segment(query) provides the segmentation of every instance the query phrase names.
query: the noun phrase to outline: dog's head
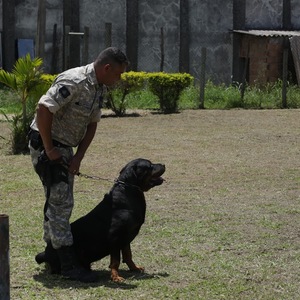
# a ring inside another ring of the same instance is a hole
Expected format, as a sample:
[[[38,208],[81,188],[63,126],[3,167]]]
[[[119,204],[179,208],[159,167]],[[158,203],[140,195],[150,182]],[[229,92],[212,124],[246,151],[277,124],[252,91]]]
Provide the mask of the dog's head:
[[[161,176],[165,171],[165,166],[162,164],[154,164],[150,161],[146,159],[139,158],[132,161],[127,164],[121,171],[118,180],[126,184],[135,186],[139,187],[139,189],[143,191],[147,191],[155,186],[162,184],[164,180]]]

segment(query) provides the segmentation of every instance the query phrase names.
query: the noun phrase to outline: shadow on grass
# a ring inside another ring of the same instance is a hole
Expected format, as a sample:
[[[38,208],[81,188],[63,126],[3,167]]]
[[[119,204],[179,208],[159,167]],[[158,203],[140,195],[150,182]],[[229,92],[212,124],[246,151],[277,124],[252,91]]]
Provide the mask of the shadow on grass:
[[[141,114],[133,112],[134,113],[125,113],[125,114],[120,116],[114,113],[104,114],[101,115],[101,118],[118,118],[133,117],[141,117]]]
[[[129,281],[134,280],[142,280],[157,279],[161,277],[167,277],[170,275],[166,273],[155,273],[151,274],[147,273],[139,273],[128,271],[124,271],[120,270],[119,273],[126,281],[119,283],[115,283],[110,280],[110,271],[106,270],[94,271],[97,275],[98,279],[97,282],[91,283],[84,283],[77,281],[68,280],[58,275],[49,274],[49,272],[45,269],[39,272],[40,273],[33,276],[34,280],[35,280],[43,284],[45,287],[50,289],[59,287],[63,289],[76,288],[86,289],[91,287],[95,287],[102,286],[109,288],[115,288],[127,290],[134,289],[138,286],[129,282]]]

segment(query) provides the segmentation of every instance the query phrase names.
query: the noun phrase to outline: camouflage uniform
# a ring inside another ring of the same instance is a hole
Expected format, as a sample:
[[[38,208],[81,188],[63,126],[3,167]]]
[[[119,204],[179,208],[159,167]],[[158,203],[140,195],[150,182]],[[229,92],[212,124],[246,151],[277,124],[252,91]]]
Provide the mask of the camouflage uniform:
[[[52,130],[53,145],[58,147],[65,161],[70,161],[73,155],[73,151],[72,147],[77,147],[85,135],[88,124],[92,122],[100,122],[103,91],[104,86],[99,86],[97,81],[93,63],[86,66],[68,70],[60,74],[45,95],[39,100],[39,104],[46,106],[53,115]],[[69,246],[73,244],[73,239],[71,234],[69,221],[74,204],[73,191],[74,176],[67,171],[67,167],[60,164],[53,164],[48,162],[44,164],[40,161],[44,150],[41,139],[38,134],[38,130],[35,117],[31,125],[34,138],[30,137],[29,146],[33,165],[35,170],[41,178],[45,190],[46,202],[44,212],[45,216],[44,227],[44,239],[47,243],[51,241],[54,248],[57,249],[63,246]],[[48,168],[46,173],[45,168],[46,164]]]

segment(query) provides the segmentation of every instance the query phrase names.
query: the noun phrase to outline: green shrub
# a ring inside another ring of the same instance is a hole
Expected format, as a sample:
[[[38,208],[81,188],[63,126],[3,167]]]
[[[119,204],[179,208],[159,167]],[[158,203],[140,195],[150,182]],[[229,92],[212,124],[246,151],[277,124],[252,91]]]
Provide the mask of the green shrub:
[[[160,110],[167,114],[170,113],[174,113],[178,111],[178,103],[181,92],[186,88],[191,85],[193,81],[193,77],[189,74],[185,73],[172,73],[170,74],[162,72],[156,73],[148,73],[148,87],[159,99]]]
[[[179,110],[188,109],[197,109],[199,106],[200,93],[199,88],[198,88],[193,85],[191,85],[184,89],[180,95],[178,106]]]
[[[157,96],[155,95],[145,86],[145,87],[140,90],[135,91],[127,95],[127,108],[136,109],[151,109],[158,110],[159,108],[159,101]]]
[[[207,81],[205,88],[205,98],[204,105],[206,108],[219,109],[228,109],[238,107],[243,107],[243,102],[241,99],[240,91],[238,87],[232,86],[227,86],[224,84],[216,85],[211,82],[212,81]]]
[[[30,123],[33,117],[36,103],[41,95],[49,88],[51,79],[42,73],[42,59],[38,58],[31,59],[29,54],[24,57],[18,58],[11,73],[4,70],[0,70],[0,82],[4,84],[12,90],[21,104],[21,109],[10,119],[6,116],[12,127],[12,153],[15,154],[28,152],[27,141],[27,135]]]
[[[146,81],[147,76],[145,72],[136,72],[130,71],[132,72],[126,72],[121,75],[121,79],[115,87],[109,92],[106,105],[108,108],[112,109],[114,113],[118,116],[122,116],[125,114],[127,106],[126,99],[127,101],[127,95],[142,88],[145,84],[145,79]]]
[[[287,95],[288,103],[287,103],[289,108],[300,108],[300,100],[299,102],[300,96],[300,87],[297,85],[292,85],[291,87],[290,85],[287,91]]]

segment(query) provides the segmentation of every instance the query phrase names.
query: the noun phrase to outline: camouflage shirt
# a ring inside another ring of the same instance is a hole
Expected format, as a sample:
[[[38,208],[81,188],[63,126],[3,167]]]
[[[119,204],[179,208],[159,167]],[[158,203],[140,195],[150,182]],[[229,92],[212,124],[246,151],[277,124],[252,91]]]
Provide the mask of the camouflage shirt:
[[[43,95],[39,101],[39,104],[46,106],[53,115],[52,132],[52,138],[66,145],[74,147],[78,145],[85,135],[88,124],[92,122],[100,122],[102,100],[107,88],[98,84],[93,64],[93,63],[84,66],[71,69],[59,74],[54,82],[45,95]],[[32,129],[37,130],[36,115],[31,125]]]

